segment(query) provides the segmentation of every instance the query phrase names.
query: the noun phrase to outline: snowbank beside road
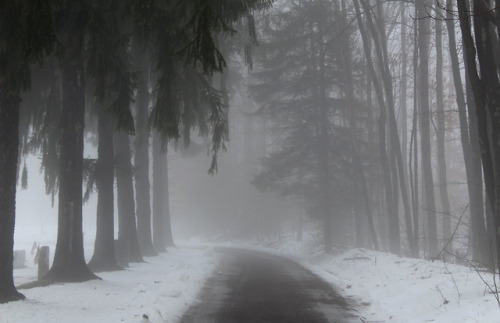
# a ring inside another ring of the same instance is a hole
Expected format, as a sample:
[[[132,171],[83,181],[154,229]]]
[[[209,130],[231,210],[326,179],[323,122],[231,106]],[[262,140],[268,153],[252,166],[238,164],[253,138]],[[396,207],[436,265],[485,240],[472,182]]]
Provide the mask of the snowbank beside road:
[[[0,322],[4,323],[61,322],[81,323],[96,322],[143,322],[147,316],[150,322],[176,322],[193,302],[197,294],[217,264],[217,257],[210,249],[170,248],[169,252],[156,257],[145,258],[146,263],[132,264],[127,270],[98,274],[102,279],[82,283],[53,285],[46,287],[22,290],[28,300],[0,305]],[[16,283],[36,277],[36,266],[15,270]]]

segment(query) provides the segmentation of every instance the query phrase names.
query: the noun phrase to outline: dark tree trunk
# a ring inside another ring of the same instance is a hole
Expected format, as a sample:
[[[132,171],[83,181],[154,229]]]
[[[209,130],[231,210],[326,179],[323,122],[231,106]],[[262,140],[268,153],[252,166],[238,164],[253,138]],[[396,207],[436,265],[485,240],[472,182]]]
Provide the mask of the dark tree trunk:
[[[19,95],[8,91],[6,84],[0,82],[0,150],[2,153],[0,160],[0,189],[0,304],[6,302],[24,299],[24,296],[16,290],[13,279],[13,254],[14,238],[15,216],[16,190],[18,157],[18,146],[19,110],[20,100]]]
[[[145,69],[141,74],[137,91],[136,106],[136,127],[134,164],[135,168],[135,192],[136,196],[137,232],[140,249],[143,256],[153,256],[157,255],[152,243],[151,220],[150,190],[149,169],[149,135],[150,133],[147,121],[149,106],[149,99],[147,71]]]
[[[498,37],[492,28],[490,28],[490,20],[488,15],[483,13],[491,11],[490,5],[486,2],[474,0],[474,30],[477,50],[477,54],[481,75],[481,85],[486,96],[487,123],[478,125],[479,129],[482,125],[488,132],[491,155],[488,164],[492,164],[492,168],[486,167],[483,163],[483,171],[485,171],[485,181],[487,176],[492,176],[488,194],[488,198],[492,206],[496,237],[491,237],[491,243],[488,249],[491,255],[495,254],[495,239],[497,244],[500,243],[500,139],[500,81],[498,75],[498,69],[494,57],[494,48],[498,43]],[[500,248],[496,247],[496,255],[493,262],[497,262],[500,257]]]
[[[163,203],[164,193],[164,184],[163,175],[165,171],[163,159],[162,157],[164,153],[162,147],[161,139],[159,135],[156,131],[153,136],[153,213],[153,245],[158,252],[166,252],[164,235],[165,231]]]
[[[119,133],[115,135],[115,167],[117,182],[118,212],[119,226],[118,243],[120,249],[126,251],[125,259],[131,262],[143,262],[139,247],[136,225],[134,193],[133,186],[133,171],[131,162],[130,145],[130,140],[128,135],[123,133]]]
[[[419,37],[418,42],[420,56],[419,77],[419,113],[421,145],[422,172],[423,178],[423,189],[425,196],[427,219],[427,226],[429,239],[428,243],[429,249],[428,251],[431,258],[436,257],[438,253],[438,246],[437,229],[434,187],[431,158],[430,121],[429,90],[429,45],[430,41],[429,37],[430,33],[429,19],[426,18],[428,10],[432,4],[427,0],[420,0],[416,3],[419,17],[423,17],[418,22]]]
[[[100,106],[98,114],[98,158],[96,172],[96,184],[98,193],[97,202],[96,236],[93,256],[88,265],[95,272],[121,270],[115,259],[114,236],[114,158],[113,135],[107,112],[103,106]]]
[[[471,244],[473,252],[473,259],[481,262],[487,259],[484,251],[488,249],[484,245],[485,238],[484,217],[482,173],[480,155],[475,112],[474,103],[471,97],[470,90],[467,91],[467,104],[460,72],[459,60],[456,48],[455,29],[451,11],[452,9],[451,0],[447,0],[447,17],[446,24],[448,31],[450,54],[457,103],[459,116],[461,140],[462,145],[469,197],[470,204],[471,226]],[[467,119],[467,105],[469,108],[469,119]],[[469,86],[468,76],[466,76],[466,82]]]
[[[418,62],[419,58],[418,47],[418,29],[417,27],[418,21],[414,20],[413,30],[414,28],[413,41],[414,52],[413,59],[413,74],[414,78],[413,85],[414,94],[413,105],[413,118],[412,122],[411,143],[413,143],[413,151],[410,143],[409,170],[410,178],[411,182],[412,196],[413,224],[414,248],[415,255],[419,258],[420,254],[419,227],[419,192],[418,151],[418,138],[417,134],[418,130],[418,96],[415,94],[418,93]],[[416,18],[418,9],[417,9],[416,5],[414,11]],[[411,155],[413,152],[413,170],[412,167],[412,159]]]
[[[485,226],[485,218],[491,220],[492,213],[488,211],[488,205],[489,201],[485,197],[485,188],[483,184],[483,170],[481,162],[481,154],[479,140],[476,107],[473,97],[469,78],[466,72],[466,88],[467,114],[469,122],[470,154],[468,158],[470,158],[470,175],[471,179],[468,181],[470,197],[471,226],[470,231],[472,256],[473,260],[477,261],[484,264],[491,262],[491,257],[492,253],[490,248],[494,246],[494,241],[489,241],[494,238],[494,233],[488,232]],[[489,229],[494,230],[489,221]]]
[[[401,122],[401,146],[402,162],[405,168],[408,163],[407,160],[408,150],[407,152],[408,138],[408,127],[407,122],[408,114],[407,110],[408,71],[407,32],[407,16],[405,8],[407,3],[401,2],[400,6],[401,14],[401,58],[402,62],[401,73],[400,104]],[[408,178],[407,174],[404,178]]]
[[[488,133],[489,123],[486,108],[486,99],[488,96],[488,87],[493,86],[490,90],[493,91],[498,84],[487,84],[487,82],[498,82],[497,76],[489,74],[496,74],[496,68],[492,71],[486,71],[485,68],[492,68],[485,61],[489,60],[493,61],[493,57],[488,55],[488,48],[485,48],[485,38],[489,38],[488,33],[484,32],[490,28],[484,28],[485,21],[476,21],[475,29],[480,63],[486,65],[481,65],[482,76],[485,80],[481,80],[479,76],[476,61],[476,51],[471,32],[470,12],[468,2],[457,0],[457,6],[460,17],[460,24],[464,49],[465,64],[468,78],[475,105],[477,131],[486,190],[486,197],[490,204],[494,215],[495,235],[492,239],[490,245],[498,244],[500,240],[498,236],[500,234],[498,216],[495,204],[496,199],[495,174],[493,159],[495,145],[491,145],[491,140]],[[494,107],[494,100],[489,103]],[[471,137],[471,143],[474,147],[473,139]],[[500,258],[497,254],[494,260]],[[482,20],[482,17],[474,17],[479,19]],[[496,247],[498,253],[500,248]]]
[[[98,278],[90,270],[85,261],[84,256],[82,222],[82,182],[84,137],[85,95],[85,79],[83,54],[84,50],[84,31],[85,19],[81,1],[70,3],[68,8],[59,13],[65,20],[65,29],[60,39],[64,49],[60,59],[62,82],[62,99],[60,157],[59,190],[58,229],[57,240],[53,264],[47,275],[42,279],[50,281],[67,281],[71,282],[84,281]]]

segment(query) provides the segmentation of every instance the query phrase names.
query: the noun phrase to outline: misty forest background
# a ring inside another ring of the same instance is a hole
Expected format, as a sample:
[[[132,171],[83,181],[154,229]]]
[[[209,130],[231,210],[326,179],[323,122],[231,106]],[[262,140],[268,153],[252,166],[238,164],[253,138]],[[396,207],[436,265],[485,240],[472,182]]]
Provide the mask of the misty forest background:
[[[22,1],[2,1],[0,14],[0,303],[23,298],[13,285],[12,270],[16,188],[27,189],[32,170],[27,167],[30,156],[39,157],[46,191],[58,208],[57,242],[52,268],[39,284],[95,279],[94,272],[119,270],[130,262],[140,262],[174,244],[171,224],[169,192],[186,191],[176,217],[198,213],[196,233],[225,240],[274,236],[295,231],[299,240],[306,225],[317,227],[326,254],[338,247],[360,247],[386,251],[399,255],[452,261],[469,261],[494,271],[498,266],[500,235],[500,13],[498,0],[445,1],[313,0],[259,0],[119,1],[49,0],[29,3]],[[88,265],[83,255],[82,204],[97,195],[95,250]],[[168,163],[174,161],[180,173],[168,173]]]

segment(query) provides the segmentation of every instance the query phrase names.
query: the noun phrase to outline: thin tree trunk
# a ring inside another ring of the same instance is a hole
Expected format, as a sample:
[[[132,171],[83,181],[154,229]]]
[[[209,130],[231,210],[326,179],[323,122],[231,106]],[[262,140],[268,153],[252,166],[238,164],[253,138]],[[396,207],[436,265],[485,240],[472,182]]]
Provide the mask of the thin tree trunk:
[[[419,59],[418,44],[418,21],[414,20],[414,40],[413,47],[414,45],[413,66],[414,83],[413,118],[413,123],[412,127],[414,163],[413,178],[414,183],[412,184],[413,192],[412,197],[413,221],[415,244],[415,253],[418,258],[420,256],[419,229],[419,180],[418,163],[419,159],[418,152],[418,138],[417,134],[418,130],[418,88],[418,63]],[[415,16],[417,16],[417,8],[415,5]],[[412,161],[410,155],[410,167]],[[413,172],[410,168],[410,175]]]
[[[443,29],[442,26],[442,22],[439,18],[435,20],[436,44],[436,111],[436,133],[437,149],[438,165],[439,187],[441,202],[443,221],[443,245],[446,246],[445,250],[451,254],[453,250],[453,246],[450,240],[451,238],[451,210],[448,196],[446,166],[445,143],[445,136],[446,132],[445,127],[443,78],[443,61],[442,38]]]
[[[102,105],[98,112],[98,157],[96,173],[96,184],[98,192],[97,201],[97,211],[96,236],[93,256],[88,265],[95,272],[120,270],[121,268],[117,263],[115,257],[114,238],[114,160],[113,135],[107,112]]]
[[[168,156],[166,152],[163,156],[164,167],[163,178],[163,186],[164,190],[163,199],[164,225],[164,242],[166,247],[171,247],[175,246],[172,232],[171,221],[170,205],[169,190],[169,185],[168,162]]]
[[[401,10],[401,58],[402,61],[401,72],[400,105],[401,121],[401,145],[402,161],[403,165],[407,165],[407,159],[408,151],[407,146],[408,142],[407,109],[408,76],[407,73],[408,65],[407,40],[407,25],[406,9],[405,11],[406,5],[405,1],[400,3]],[[407,178],[409,176],[404,176]]]
[[[158,252],[166,252],[164,235],[165,231],[163,203],[164,193],[164,179],[163,179],[165,170],[164,168],[165,164],[162,157],[163,153],[162,144],[160,136],[157,132],[154,132],[153,137],[153,147],[152,145],[153,153],[153,245]]]
[[[424,190],[426,206],[428,232],[429,236],[428,244],[429,248],[429,257],[433,258],[438,255],[438,246],[437,227],[434,188],[431,159],[430,121],[429,88],[429,54],[430,32],[429,19],[427,19],[427,12],[431,5],[430,1],[426,0],[420,0],[416,3],[418,11],[418,17],[422,17],[418,22],[419,37],[418,41],[420,57],[419,76],[419,113],[421,145],[422,172],[424,184],[423,186]]]
[[[11,301],[20,300],[26,297],[17,291],[14,284],[13,275],[13,256],[15,217],[16,190],[18,159],[19,137],[18,133],[19,123],[19,111],[20,99],[18,94],[9,92],[5,83],[0,83],[0,150],[2,153],[2,158],[0,158],[0,178],[2,179],[0,183],[0,304]]]

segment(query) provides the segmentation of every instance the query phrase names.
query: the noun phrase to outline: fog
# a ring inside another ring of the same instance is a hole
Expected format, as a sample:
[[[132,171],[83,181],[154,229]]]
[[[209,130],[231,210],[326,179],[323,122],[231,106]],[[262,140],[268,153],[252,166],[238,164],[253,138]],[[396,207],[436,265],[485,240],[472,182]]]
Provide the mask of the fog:
[[[105,214],[113,211],[113,239],[120,240],[120,234],[135,221],[140,246],[153,252],[148,241],[157,247],[163,240],[229,242],[234,240],[300,238],[303,232],[314,232],[327,253],[335,247],[363,247],[389,251],[399,255],[443,257],[443,253],[487,257],[481,250],[487,240],[479,238],[493,226],[485,212],[484,195],[476,189],[481,172],[477,129],[472,113],[465,111],[458,98],[463,95],[463,61],[454,62],[454,55],[461,55],[459,31],[437,19],[427,18],[422,21],[411,20],[413,14],[423,14],[419,6],[396,3],[377,6],[377,12],[366,13],[365,21],[358,19],[367,3],[278,1],[270,8],[255,11],[250,21],[236,20],[232,37],[221,35],[219,41],[227,68],[221,73],[217,65],[203,71],[178,62],[176,72],[162,70],[161,63],[138,47],[130,49],[138,84],[131,88],[130,101],[120,101],[120,95],[109,83],[110,98],[105,98],[98,87],[103,81],[95,73],[92,59],[107,52],[88,53],[88,85],[85,93],[84,192],[90,187],[89,199],[83,205],[82,227],[87,258],[91,256],[99,222],[97,198],[99,194],[97,169],[104,158],[99,152],[113,149],[111,132],[101,132],[105,121],[129,133],[130,162],[119,159],[117,148],[122,137],[115,135],[115,169],[130,168],[116,178],[123,178],[121,187],[114,181],[114,197],[101,197],[108,204]],[[33,68],[32,91],[24,93],[22,107],[23,131],[18,178],[25,164],[28,171],[27,188],[17,188],[15,247],[37,242],[54,246],[57,239],[59,178],[57,174],[58,132],[49,120],[60,103],[57,64],[51,58],[43,68]],[[117,102],[128,102],[121,118],[95,114],[118,94]],[[166,226],[161,241],[155,241],[153,230]],[[161,75],[175,75],[175,87]],[[481,219],[474,222],[472,214],[481,213]],[[155,166],[169,167],[156,174]],[[418,54],[427,47],[430,55]],[[117,71],[104,70],[118,78]],[[174,116],[175,124],[164,121]],[[428,33],[414,33],[415,27]],[[469,206],[470,194],[477,192]]]
[[[199,298],[200,307],[176,307],[182,322],[196,322],[208,316],[234,321],[260,311],[272,313],[276,307],[290,308],[280,315],[281,322],[304,315],[311,323],[332,317],[367,321],[368,311],[385,313],[373,321],[387,321],[390,289],[405,279],[390,279],[372,287],[385,297],[372,311],[371,300],[362,299],[363,290],[347,291],[358,279],[349,270],[360,270],[360,278],[375,274],[358,263],[368,259],[378,274],[386,270],[396,276],[413,266],[420,276],[437,285],[442,277],[420,274],[432,260],[460,275],[469,270],[491,273],[496,279],[500,257],[500,82],[500,16],[492,1],[447,1],[305,0],[137,1],[118,2],[105,0],[91,3],[46,1],[34,7],[13,0],[0,9],[0,244],[0,304],[26,298],[16,287],[37,287],[54,284],[98,280],[97,273],[144,269],[149,277],[162,274],[155,271],[155,260],[172,269],[181,285]],[[255,289],[268,291],[263,306],[254,304],[233,311],[227,300],[243,294],[255,300]],[[283,281],[291,283],[289,292],[303,308],[295,314],[295,304],[274,303],[274,292],[284,290]],[[449,304],[450,297],[438,289],[432,293],[433,309]],[[205,267],[191,272],[200,284],[183,284],[182,268]],[[479,277],[500,304],[496,283]],[[367,303],[366,313],[353,315],[351,309]],[[38,254],[51,250],[40,266]],[[401,311],[401,322],[411,316],[409,311]],[[13,266],[25,250],[32,253]],[[163,285],[168,295],[181,295]],[[427,309],[421,309],[418,320],[423,321]],[[399,272],[398,263],[412,263]],[[463,274],[455,286],[468,281]],[[210,301],[222,309],[215,314]],[[194,296],[181,301],[192,305]],[[39,277],[32,281],[36,264]],[[464,316],[442,319],[460,321]]]

